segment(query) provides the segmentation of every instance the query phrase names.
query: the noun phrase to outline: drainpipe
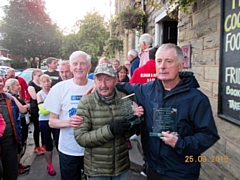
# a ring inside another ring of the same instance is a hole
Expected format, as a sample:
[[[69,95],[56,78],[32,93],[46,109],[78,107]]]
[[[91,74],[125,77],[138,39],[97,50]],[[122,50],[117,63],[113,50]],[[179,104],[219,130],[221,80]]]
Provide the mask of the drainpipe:
[[[145,0],[142,0],[142,8],[146,13],[146,9]],[[142,32],[145,33],[146,33],[146,25],[143,25],[142,28]]]

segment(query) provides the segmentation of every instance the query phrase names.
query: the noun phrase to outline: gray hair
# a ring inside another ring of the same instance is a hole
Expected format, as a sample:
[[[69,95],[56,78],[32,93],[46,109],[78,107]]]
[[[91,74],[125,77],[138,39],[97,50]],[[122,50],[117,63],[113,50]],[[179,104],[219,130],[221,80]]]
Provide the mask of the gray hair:
[[[111,63],[109,59],[105,57],[103,57],[99,59],[98,64],[102,64],[105,63],[110,64]]]
[[[72,64],[72,60],[77,57],[82,56],[86,57],[87,62],[90,64],[91,64],[91,57],[86,53],[82,51],[76,51],[72,53],[69,58],[70,64]]]
[[[59,64],[59,66],[65,65],[69,65],[70,64],[69,60],[62,60]]]
[[[159,51],[171,49],[174,49],[175,51],[175,55],[177,58],[179,63],[183,62],[183,54],[182,49],[178,46],[174,44],[170,43],[166,43],[168,44],[162,44],[158,49],[156,53],[156,55],[157,55]]]
[[[10,91],[10,88],[16,83],[18,83],[18,80],[14,78],[9,78],[5,83],[4,90],[9,91]]]
[[[132,49],[128,51],[128,56],[132,55],[134,57],[138,57],[138,51],[136,49]]]
[[[146,33],[145,33],[141,35],[139,41],[140,43],[144,42],[148,45],[152,45],[153,43],[153,38],[150,34]]]

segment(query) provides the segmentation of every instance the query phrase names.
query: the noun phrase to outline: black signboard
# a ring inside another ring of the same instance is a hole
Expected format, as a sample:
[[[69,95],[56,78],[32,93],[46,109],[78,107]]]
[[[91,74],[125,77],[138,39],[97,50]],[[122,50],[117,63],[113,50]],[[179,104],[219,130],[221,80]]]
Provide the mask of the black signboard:
[[[218,113],[219,117],[232,122],[236,124],[240,125],[240,7],[239,0],[221,0],[221,25],[220,50],[219,87],[219,96]]]

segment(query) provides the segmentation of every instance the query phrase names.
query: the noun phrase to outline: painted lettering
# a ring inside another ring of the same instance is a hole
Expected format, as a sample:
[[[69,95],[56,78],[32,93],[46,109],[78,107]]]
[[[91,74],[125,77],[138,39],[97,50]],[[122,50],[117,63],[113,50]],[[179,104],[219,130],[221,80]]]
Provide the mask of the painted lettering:
[[[240,84],[240,68],[232,67],[226,67],[225,72],[225,82],[227,82],[236,84]]]

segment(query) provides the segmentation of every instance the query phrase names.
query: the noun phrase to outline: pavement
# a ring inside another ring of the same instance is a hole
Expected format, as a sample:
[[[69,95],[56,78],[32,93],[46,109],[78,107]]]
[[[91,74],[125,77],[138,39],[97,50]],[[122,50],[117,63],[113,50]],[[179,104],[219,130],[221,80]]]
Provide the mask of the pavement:
[[[44,156],[38,156],[33,152],[34,148],[33,133],[29,133],[27,144],[27,148],[25,153],[21,160],[21,163],[31,165],[31,168],[29,174],[20,176],[19,175],[18,180],[44,180],[48,179],[55,180],[59,180],[61,179],[60,175],[60,171],[58,154],[55,148],[54,147],[53,154],[53,164],[57,173],[55,176],[51,176],[47,174],[46,167],[46,162]],[[129,155],[131,163],[130,171],[128,173],[128,179],[126,180],[146,180],[147,178],[139,174],[142,170],[143,160],[143,158],[141,154],[141,149],[140,138],[139,136],[135,139],[131,140],[132,145],[132,149],[129,150]]]

